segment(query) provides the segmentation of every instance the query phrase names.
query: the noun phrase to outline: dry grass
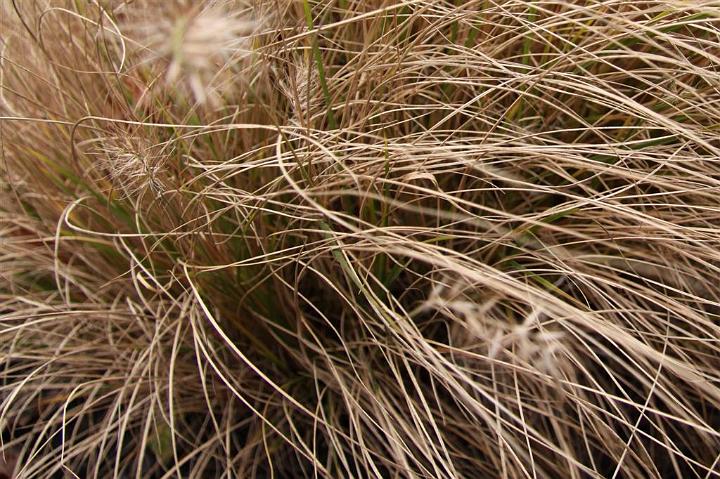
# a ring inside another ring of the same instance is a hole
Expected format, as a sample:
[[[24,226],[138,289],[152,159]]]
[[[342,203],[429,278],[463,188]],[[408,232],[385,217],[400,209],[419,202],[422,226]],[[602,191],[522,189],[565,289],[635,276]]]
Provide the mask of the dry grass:
[[[4,0],[0,5],[0,328],[2,457],[0,475],[22,478],[224,478],[245,477],[370,478],[643,478],[720,477],[720,40],[720,3],[715,1],[337,0],[172,1],[157,0]]]

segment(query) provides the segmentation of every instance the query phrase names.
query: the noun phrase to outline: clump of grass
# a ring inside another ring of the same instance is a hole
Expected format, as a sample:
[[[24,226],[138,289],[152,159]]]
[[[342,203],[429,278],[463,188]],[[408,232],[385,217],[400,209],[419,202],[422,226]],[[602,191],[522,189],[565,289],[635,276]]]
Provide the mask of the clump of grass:
[[[271,477],[569,477],[720,477],[720,260],[720,89],[720,13],[716,2],[524,1],[113,1],[27,0],[0,3],[0,358],[3,373],[0,387],[1,473],[15,478],[80,477],[146,478]]]

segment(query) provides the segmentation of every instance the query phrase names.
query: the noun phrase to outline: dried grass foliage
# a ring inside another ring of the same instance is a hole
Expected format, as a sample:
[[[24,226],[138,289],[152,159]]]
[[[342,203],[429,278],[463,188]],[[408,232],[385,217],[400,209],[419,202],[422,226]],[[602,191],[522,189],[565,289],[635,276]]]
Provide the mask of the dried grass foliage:
[[[340,0],[329,2],[282,0],[129,1],[9,0],[0,4],[0,383],[1,474],[16,477],[204,478],[209,477],[617,478],[720,477],[720,163],[720,3],[709,1]]]

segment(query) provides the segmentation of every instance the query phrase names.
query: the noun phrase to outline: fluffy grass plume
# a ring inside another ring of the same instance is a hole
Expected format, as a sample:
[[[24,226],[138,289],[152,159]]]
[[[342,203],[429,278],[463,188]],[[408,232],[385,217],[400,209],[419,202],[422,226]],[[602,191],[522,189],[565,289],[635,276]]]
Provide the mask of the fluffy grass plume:
[[[720,478],[720,5],[717,1],[523,0],[1,0],[0,22],[0,476],[8,478],[571,478]]]

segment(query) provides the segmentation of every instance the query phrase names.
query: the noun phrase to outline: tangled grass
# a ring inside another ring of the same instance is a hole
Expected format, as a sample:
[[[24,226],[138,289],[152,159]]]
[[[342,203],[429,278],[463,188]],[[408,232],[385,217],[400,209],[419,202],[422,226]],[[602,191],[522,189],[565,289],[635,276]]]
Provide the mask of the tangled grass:
[[[238,477],[387,478],[711,478],[720,476],[720,7],[717,1],[523,0],[205,0],[6,0],[0,3],[0,328],[2,457],[0,476],[20,478],[233,478]]]

